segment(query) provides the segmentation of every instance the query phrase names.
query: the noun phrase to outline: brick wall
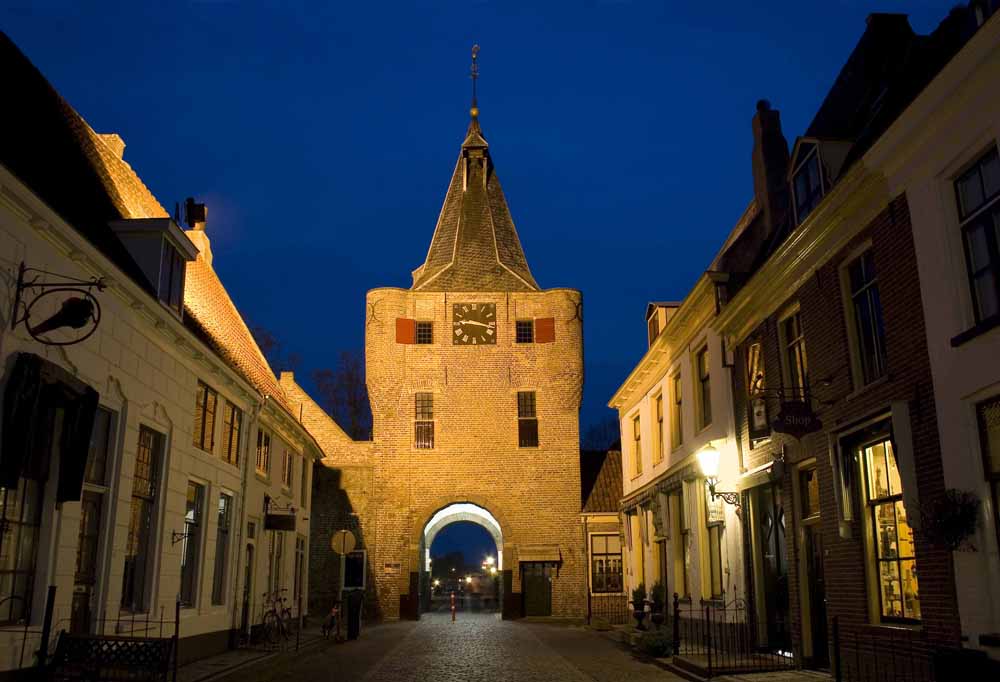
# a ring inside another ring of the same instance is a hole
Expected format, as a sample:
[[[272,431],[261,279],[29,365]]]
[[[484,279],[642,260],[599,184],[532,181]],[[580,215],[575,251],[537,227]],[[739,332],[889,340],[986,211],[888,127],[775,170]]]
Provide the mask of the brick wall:
[[[944,491],[944,485],[931,380],[908,206],[904,195],[894,199],[850,244],[829,259],[786,303],[799,302],[815,408],[824,428],[801,441],[774,433],[767,443],[749,443],[745,357],[748,344],[757,340],[763,343],[767,387],[778,388],[781,374],[778,328],[780,312],[764,321],[738,349],[734,374],[734,402],[744,468],[748,470],[767,463],[784,451],[788,463],[782,483],[787,521],[790,613],[794,646],[801,651],[803,630],[798,566],[800,549],[798,531],[792,527],[794,464],[815,456],[819,481],[828,619],[838,615],[842,631],[863,631],[868,636],[882,636],[882,629],[869,625],[868,590],[865,581],[864,533],[857,509],[846,537],[841,537],[834,491],[834,474],[830,464],[829,437],[865,419],[888,413],[891,402],[904,401],[908,404],[918,493],[923,505]],[[844,261],[869,239],[873,250],[884,319],[888,375],[864,388],[854,389],[846,317],[839,270]],[[916,547],[922,620],[920,629],[905,631],[922,646],[954,646],[959,644],[959,625],[955,602],[951,552],[932,545],[917,533]],[[769,399],[769,416],[772,420],[778,411],[777,398]],[[910,518],[917,516],[919,510],[907,509]]]

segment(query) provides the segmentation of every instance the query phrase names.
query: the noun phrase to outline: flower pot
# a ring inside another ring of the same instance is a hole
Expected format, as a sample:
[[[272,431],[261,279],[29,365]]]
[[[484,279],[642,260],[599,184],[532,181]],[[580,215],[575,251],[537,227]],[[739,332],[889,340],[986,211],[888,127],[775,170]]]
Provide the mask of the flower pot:
[[[654,611],[652,612],[651,619],[652,623],[658,628],[664,623],[665,617],[661,609],[654,608]]]
[[[643,623],[646,616],[646,612],[640,609],[636,609],[633,614],[637,622],[637,630],[644,630],[646,629]]]

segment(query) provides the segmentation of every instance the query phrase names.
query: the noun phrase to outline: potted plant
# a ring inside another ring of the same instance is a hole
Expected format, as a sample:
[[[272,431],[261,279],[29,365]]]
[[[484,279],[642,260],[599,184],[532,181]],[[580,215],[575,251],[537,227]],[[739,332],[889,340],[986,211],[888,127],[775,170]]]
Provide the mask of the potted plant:
[[[652,588],[650,592],[650,599],[652,603],[652,612],[651,621],[658,629],[664,623],[665,617],[664,611],[665,597],[665,590],[662,582],[657,581]]]
[[[645,628],[643,624],[646,614],[645,608],[646,600],[646,589],[644,584],[642,582],[632,590],[632,603],[634,611],[634,616],[637,622],[637,629],[644,630]]]

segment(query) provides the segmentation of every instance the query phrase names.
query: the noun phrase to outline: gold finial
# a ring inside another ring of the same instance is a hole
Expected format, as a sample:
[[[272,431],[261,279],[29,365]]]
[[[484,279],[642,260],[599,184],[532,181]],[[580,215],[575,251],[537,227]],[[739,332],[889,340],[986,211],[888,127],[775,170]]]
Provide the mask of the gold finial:
[[[473,118],[477,118],[479,114],[477,102],[477,93],[476,89],[479,72],[477,60],[480,49],[479,44],[474,44],[471,51],[472,62],[470,74],[472,81],[472,103],[470,113]]]

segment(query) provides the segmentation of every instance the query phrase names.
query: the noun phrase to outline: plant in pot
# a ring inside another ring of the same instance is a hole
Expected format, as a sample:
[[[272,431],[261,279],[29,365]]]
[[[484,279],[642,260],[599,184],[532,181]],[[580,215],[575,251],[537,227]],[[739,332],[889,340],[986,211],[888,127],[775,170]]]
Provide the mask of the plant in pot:
[[[637,629],[642,630],[646,630],[643,624],[646,614],[645,608],[646,598],[646,589],[644,583],[640,583],[637,587],[632,590],[632,603],[634,611],[634,616],[637,622]]]
[[[652,603],[652,612],[651,621],[658,629],[664,623],[665,617],[664,611],[665,597],[665,589],[661,581],[657,581],[652,588],[650,592],[650,599]]]

